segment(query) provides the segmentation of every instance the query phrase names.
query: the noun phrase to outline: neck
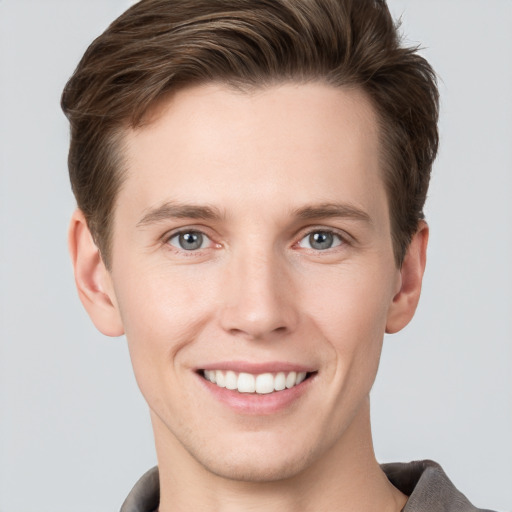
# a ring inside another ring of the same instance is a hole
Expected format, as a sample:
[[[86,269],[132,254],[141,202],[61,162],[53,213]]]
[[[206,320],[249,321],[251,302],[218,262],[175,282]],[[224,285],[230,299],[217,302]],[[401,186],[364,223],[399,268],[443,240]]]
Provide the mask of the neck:
[[[319,510],[361,512],[371,510],[398,512],[405,506],[406,497],[389,482],[375,458],[372,444],[368,402],[366,402],[338,442],[304,471],[286,479],[266,482],[251,482],[227,479],[210,472],[200,464],[175,440],[164,442],[161,429],[166,429],[157,418],[153,418],[160,477],[160,503],[159,512],[178,512],[192,510],[199,510],[207,512],[263,511],[268,512],[315,512]]]

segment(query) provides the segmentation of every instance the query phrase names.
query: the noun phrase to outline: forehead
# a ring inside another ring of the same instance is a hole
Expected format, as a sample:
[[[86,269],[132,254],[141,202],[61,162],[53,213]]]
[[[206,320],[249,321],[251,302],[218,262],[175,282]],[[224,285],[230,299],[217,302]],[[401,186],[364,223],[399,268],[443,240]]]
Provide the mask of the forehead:
[[[128,197],[134,208],[145,209],[167,199],[203,203],[227,203],[237,197],[247,203],[267,201],[271,204],[279,199],[280,204],[288,204],[292,209],[301,203],[351,201],[372,203],[372,196],[381,194],[383,185],[379,170],[380,164],[376,114],[365,94],[357,89],[342,89],[318,83],[300,84],[290,83],[244,92],[219,84],[211,84],[183,89],[159,105],[149,122],[142,127],[128,131],[125,142],[127,179],[118,199],[120,204]]]

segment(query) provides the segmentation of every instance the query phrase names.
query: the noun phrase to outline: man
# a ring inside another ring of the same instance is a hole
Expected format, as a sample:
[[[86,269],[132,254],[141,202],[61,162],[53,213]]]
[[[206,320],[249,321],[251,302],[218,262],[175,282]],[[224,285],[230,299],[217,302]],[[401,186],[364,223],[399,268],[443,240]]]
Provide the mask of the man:
[[[433,461],[379,466],[373,454],[368,397],[378,366],[384,333],[398,332],[411,320],[419,300],[429,231],[422,212],[438,141],[437,126],[438,97],[433,70],[414,50],[401,47],[385,2],[373,0],[204,0],[185,1],[141,0],[118,19],[88,49],[63,94],[62,105],[71,123],[70,175],[78,206],[70,226],[69,242],[80,299],[100,332],[112,336],[126,335],[137,381],[150,409],[159,466],[144,476],[127,499],[121,511],[228,510],[476,511]]]

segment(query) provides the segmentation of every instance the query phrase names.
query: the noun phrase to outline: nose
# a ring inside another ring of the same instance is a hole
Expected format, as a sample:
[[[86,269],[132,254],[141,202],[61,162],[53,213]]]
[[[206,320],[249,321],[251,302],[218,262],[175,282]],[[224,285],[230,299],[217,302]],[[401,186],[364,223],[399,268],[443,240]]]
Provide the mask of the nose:
[[[224,281],[222,285],[222,304],[220,312],[220,319],[222,328],[232,334],[255,340],[263,340],[285,335],[294,331],[299,318],[293,282],[284,260],[270,250],[265,254],[247,254],[252,251],[246,251],[242,254],[235,254],[227,266]]]

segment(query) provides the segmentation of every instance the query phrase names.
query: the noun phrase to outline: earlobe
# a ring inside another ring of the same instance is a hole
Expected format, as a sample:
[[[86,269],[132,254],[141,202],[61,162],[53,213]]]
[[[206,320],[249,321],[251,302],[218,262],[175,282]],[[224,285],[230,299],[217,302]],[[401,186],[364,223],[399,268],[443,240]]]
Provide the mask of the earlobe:
[[[119,313],[110,279],[110,275],[104,264],[99,251],[88,228],[85,218],[81,210],[77,209],[72,216],[68,233],[68,245],[74,270],[75,282],[80,299],[91,319],[99,331],[108,336],[119,336],[125,333]]]
[[[429,232],[428,224],[424,221],[420,221],[417,231],[413,237],[406,253],[400,272],[401,285],[399,290],[395,296],[388,312],[388,316],[386,326],[386,333],[394,333],[399,331],[405,327],[410,321],[414,315],[420,296],[423,276],[426,263],[426,254]]]

